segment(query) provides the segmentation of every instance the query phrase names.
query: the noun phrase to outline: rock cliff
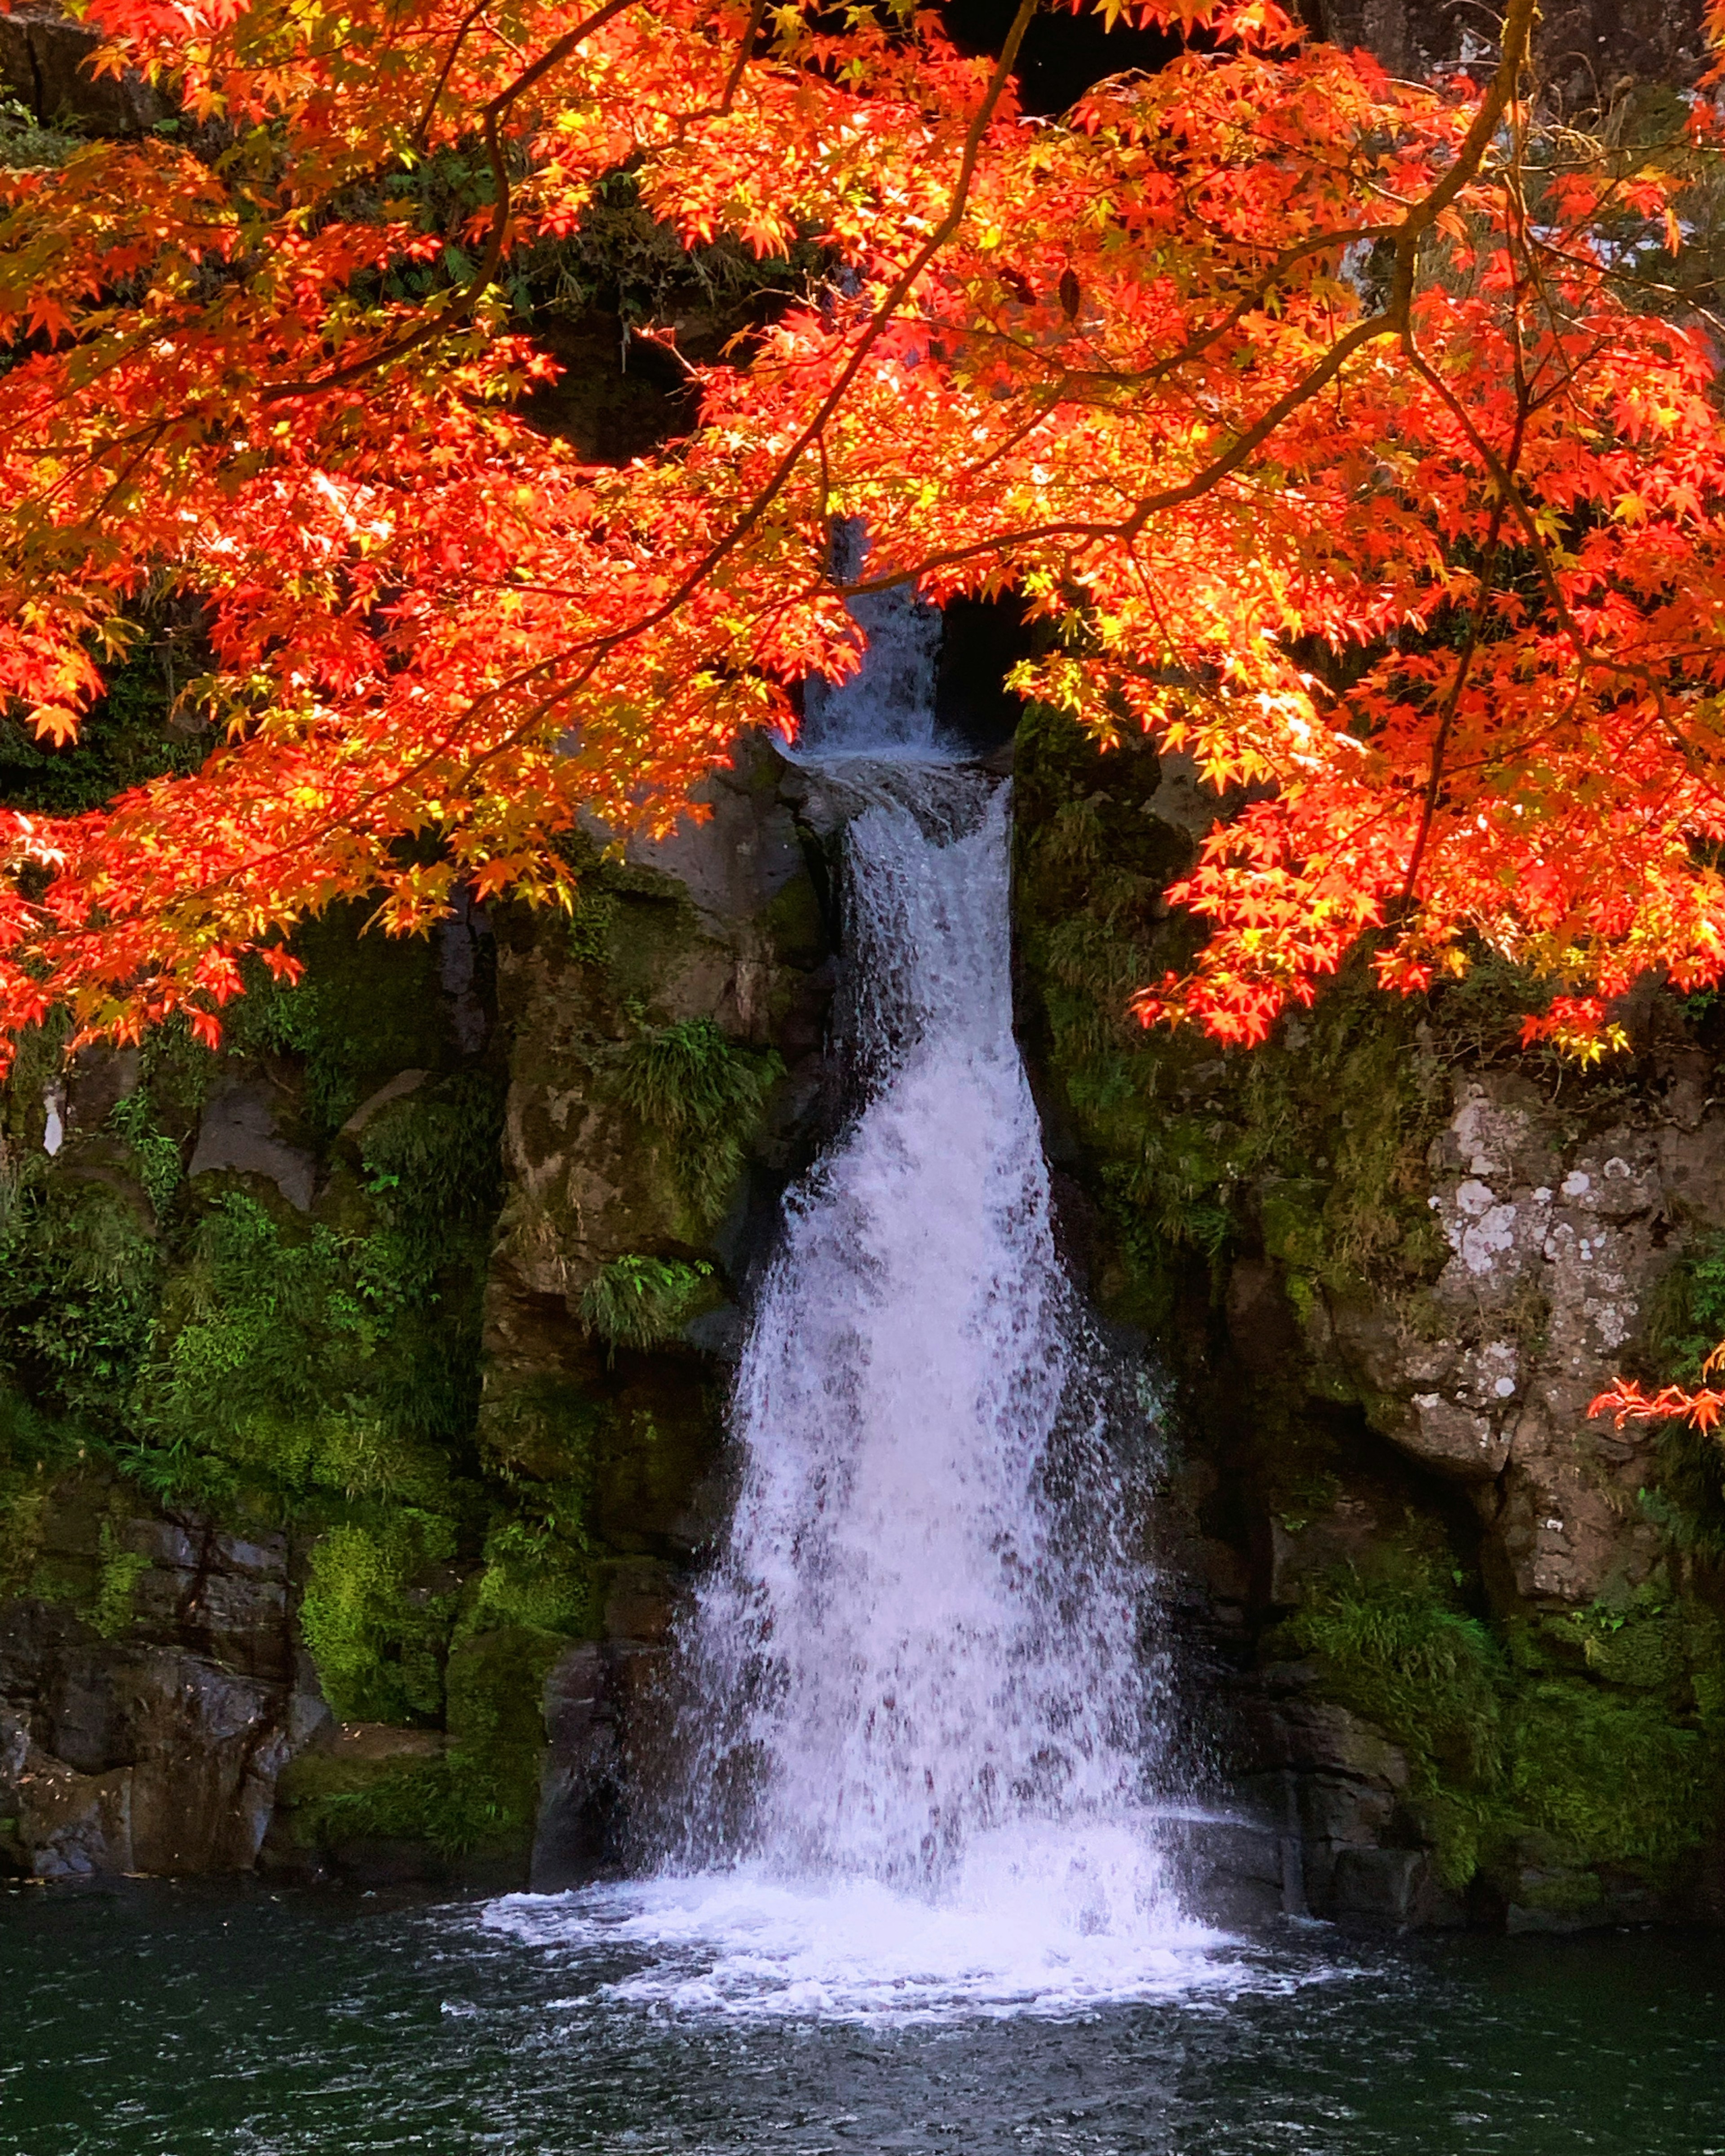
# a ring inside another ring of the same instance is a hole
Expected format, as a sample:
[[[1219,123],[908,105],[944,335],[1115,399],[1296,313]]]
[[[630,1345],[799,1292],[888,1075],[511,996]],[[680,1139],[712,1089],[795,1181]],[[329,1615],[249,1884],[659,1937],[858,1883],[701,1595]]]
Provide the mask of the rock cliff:
[[[1126,986],[1181,963],[1188,933],[1159,896],[1208,814],[1181,764],[1137,746],[1105,757],[1052,715],[1032,713],[1020,737],[1021,908],[1027,1030],[1053,1142],[1073,1182],[1074,1233],[1103,1306],[1155,1341],[1169,1368],[1178,1472],[1159,1527],[1173,1594],[1184,1596],[1188,1669],[1210,1668],[1230,1704],[1208,1723],[1216,1783],[1301,1846],[1297,1892],[1316,1912],[1549,1928],[1655,1915],[1725,1917],[1725,1450],[1691,1432],[1618,1431],[1586,1410],[1618,1371],[1692,1369],[1725,1324],[1725,1116],[1715,1096],[1720,1038],[1712,998],[1680,1002],[1647,983],[1626,1015],[1634,1047],[1590,1074],[1517,1051],[1517,1019],[1539,989],[1487,958],[1464,983],[1404,1004],[1346,978],[1260,1052],[1141,1032],[1122,1017]]]
[[[5,1602],[0,1604],[0,1862],[33,1875],[270,1868],[298,1876],[576,1879],[626,1854],[625,1752],[640,1770],[675,1601],[726,1502],[720,1422],[747,1290],[783,1189],[834,1113],[820,1049],[834,978],[833,801],[762,747],[714,783],[711,818],[665,847],[619,858],[581,839],[575,912],[462,918],[433,946],[382,946],[335,921],[309,936],[307,986],[251,998],[218,1059],[177,1040],[59,1070],[45,1040],[10,1089],[4,1247]],[[1191,1694],[1194,1770],[1247,1821],[1201,1851],[1239,1908],[1538,1928],[1725,1912],[1725,1451],[1693,1435],[1615,1431],[1585,1408],[1617,1368],[1681,1369],[1725,1326],[1725,1116],[1713,1095],[1725,1014],[1648,989],[1630,1014],[1633,1052],[1587,1074],[1517,1050],[1516,1016],[1532,987],[1491,968],[1418,1004],[1388,1004],[1348,979],[1250,1057],[1123,1021],[1125,989],[1179,956],[1161,892],[1210,811],[1184,769],[1138,747],[1103,757],[1047,712],[1029,713],[1018,742],[1023,1027],[1056,1161],[1067,1249],[1112,1322],[1155,1346],[1168,1372],[1172,1471],[1152,1518]]]
[[[340,1879],[467,1876],[555,1884],[615,1862],[629,1835],[620,1780],[691,1562],[726,1504],[719,1421],[744,1297],[780,1194],[831,1114],[820,1051],[834,972],[833,805],[762,747],[714,782],[706,824],[623,859],[583,835],[573,915],[465,914],[427,945],[381,946],[338,916],[304,932],[305,988],[255,988],[215,1058],[177,1034],[64,1067],[54,1031],[31,1043],[6,1093],[0,1175],[0,1868],[38,1876],[270,1869]],[[1180,762],[1132,745],[1108,757],[1034,711],[1018,747],[1022,1026],[1060,1174],[1065,1245],[1102,1309],[1166,1363],[1172,1470],[1146,1531],[1158,1546],[1190,1698],[1192,1771],[1239,1815],[1195,1853],[1240,1908],[1541,1929],[1661,1917],[1725,1922],[1725,1450],[1690,1433],[1615,1432],[1585,1409],[1616,1370],[1682,1374],[1725,1332],[1725,1006],[1645,987],[1627,1014],[1631,1052],[1589,1073],[1517,1052],[1515,1020],[1536,988],[1492,964],[1420,1004],[1390,1004],[1348,978],[1253,1057],[1137,1031],[1124,998],[1189,948],[1159,895],[1215,809]],[[571,367],[534,416],[602,458],[649,449],[682,409],[629,323],[678,312],[687,348],[713,349],[759,305],[764,270],[712,253],[694,270],[622,189],[578,235],[539,331]],[[1547,95],[1571,113],[1608,109],[1638,81],[1693,79],[1698,12],[1579,1],[1545,10],[1539,51]],[[82,74],[92,35],[48,5],[0,18],[0,76],[41,129],[136,132],[162,117],[143,85]],[[1312,0],[1314,27],[1404,71],[1476,57],[1470,11],[1433,0]],[[167,704],[140,672],[90,739],[101,793],[162,765]],[[999,709],[1001,617],[960,603],[941,691],[952,711]],[[64,770],[11,732],[0,743],[7,798],[64,807]],[[185,623],[151,625],[170,666]]]
[[[618,1722],[660,1657],[681,1572],[723,1503],[714,1479],[721,1408],[746,1279],[785,1178],[808,1158],[830,969],[822,842],[799,807],[807,788],[762,745],[712,783],[709,818],[664,845],[614,859],[595,836],[571,841],[581,880],[574,913],[459,917],[430,945],[388,946],[334,918],[305,934],[305,985],[249,998],[219,1056],[177,1037],[62,1065],[52,1036],[31,1044],[7,1097],[5,1221],[1,1225],[0,1864],[36,1875],[248,1869],[357,1877],[478,1874],[525,1881],[536,1828],[542,1877],[614,1861]],[[547,1700],[562,1744],[540,1804]]]

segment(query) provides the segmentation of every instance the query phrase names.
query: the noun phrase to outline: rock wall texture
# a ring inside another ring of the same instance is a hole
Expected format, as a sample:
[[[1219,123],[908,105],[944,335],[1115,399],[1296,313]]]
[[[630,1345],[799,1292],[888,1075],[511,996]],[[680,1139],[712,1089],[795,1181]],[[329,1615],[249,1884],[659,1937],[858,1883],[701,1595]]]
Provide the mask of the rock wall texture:
[[[0,18],[0,88],[20,103],[41,128],[69,125],[92,132],[121,135],[143,132],[169,116],[172,107],[136,74],[95,77],[89,64],[105,41],[98,29],[70,19],[50,0],[27,0]]]
[[[767,747],[757,744],[708,788],[709,820],[589,873],[583,903],[570,923],[517,921],[500,936],[500,998],[513,1043],[503,1145],[507,1188],[488,1280],[481,1441],[509,1471],[583,1486],[586,1531],[594,1550],[590,1638],[567,1648],[549,1668],[547,1699],[553,1743],[533,1869],[539,1883],[559,1883],[618,1857],[624,1824],[618,1783],[634,1707],[658,1684],[675,1604],[692,1554],[724,1516],[719,1456],[725,1392],[743,1329],[738,1301],[771,1231],[783,1184],[809,1158],[822,1103],[824,1021],[834,973],[823,839],[804,813],[805,784]]]
[[[1185,1036],[1145,1035],[1122,1019],[1125,988],[1181,963],[1187,932],[1159,897],[1206,813],[1181,765],[1138,746],[1105,758],[1051,714],[1029,716],[1019,756],[1025,1025],[1052,1142],[1073,1183],[1074,1235],[1104,1307],[1157,1342],[1171,1373],[1178,1471],[1157,1523],[1173,1594],[1184,1600],[1185,1656],[1216,1782],[1299,1852],[1291,1881],[1260,1865],[1260,1899],[1399,1922],[1478,1922],[1543,1929],[1651,1917],[1725,1919],[1725,1450],[1692,1432],[1618,1431],[1586,1410],[1617,1372],[1692,1371],[1725,1322],[1725,1120],[1717,1096],[1720,1034],[1712,1001],[1642,991],[1627,1016],[1633,1051],[1589,1074],[1517,1052],[1517,1020],[1538,988],[1488,960],[1455,988],[1404,1004],[1346,978],[1264,1050],[1239,1055]]]
[[[140,1515],[131,1495],[90,1478],[64,1484],[49,1503],[38,1549],[55,1595],[13,1600],[0,1611],[0,1864],[50,1880],[112,1872],[179,1874],[250,1869],[270,1825],[279,1771],[331,1718],[289,1620],[289,1543],[280,1532],[245,1539],[193,1514]]]
[[[631,1708],[657,1681],[674,1603],[691,1553],[722,1512],[717,1437],[743,1291],[786,1178],[807,1159],[822,1096],[820,1047],[831,970],[824,850],[798,777],[762,746],[712,783],[710,818],[661,846],[612,859],[595,837],[571,842],[580,879],[574,913],[461,915],[430,944],[385,945],[338,917],[305,931],[305,984],[248,997],[216,1057],[175,1036],[64,1064],[51,1034],[29,1044],[5,1098],[0,1236],[0,1866],[38,1876],[266,1869],[296,1877],[562,1879],[616,1861],[622,1825],[615,1788]]]

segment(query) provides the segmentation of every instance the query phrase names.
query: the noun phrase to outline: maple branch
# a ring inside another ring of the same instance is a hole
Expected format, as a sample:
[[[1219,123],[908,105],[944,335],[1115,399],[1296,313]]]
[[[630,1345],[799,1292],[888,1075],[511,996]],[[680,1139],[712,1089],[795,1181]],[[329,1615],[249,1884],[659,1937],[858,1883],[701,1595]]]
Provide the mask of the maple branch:
[[[1123,371],[1101,367],[1070,367],[1050,358],[1045,364],[1061,384],[1095,382],[1106,387],[1137,388],[1157,382],[1197,357],[1257,309],[1288,272],[1309,254],[1384,239],[1394,239],[1402,228],[1386,223],[1312,234],[1283,250],[1264,273],[1257,285],[1240,297],[1225,316],[1199,335],[1145,368]],[[993,341],[1033,361],[1044,357],[1034,345],[992,327],[985,332],[973,330],[958,331],[978,342]],[[952,333],[932,317],[931,327]]]
[[[1435,222],[1477,172],[1504,112],[1514,100],[1520,78],[1529,55],[1532,25],[1538,12],[1537,0],[1510,0],[1503,22],[1499,65],[1491,86],[1474,119],[1445,178],[1410,212],[1402,228],[1404,237],[1397,241],[1399,253]]]
[[[1431,831],[1440,793],[1447,745],[1483,630],[1495,575],[1505,503],[1502,495],[1494,505],[1481,573],[1479,592],[1433,742],[1430,769],[1419,824],[1400,892],[1389,917],[1399,923],[1406,916],[1413,903],[1418,876]]]
[[[754,4],[739,43],[737,58],[721,96],[720,103],[712,116],[723,117],[730,114],[736,95],[743,78],[754,44],[766,18],[768,0],[754,0]]]
[[[476,3],[460,23],[419,118],[410,134],[410,139],[423,151],[426,148],[429,129],[459,54],[470,30],[491,3],[491,0],[476,0]]]
[[[1183,485],[1142,499],[1131,516],[1117,528],[1118,535],[1129,542],[1140,533],[1149,517],[1202,496],[1233,473],[1293,413],[1336,377],[1356,350],[1401,327],[1399,317],[1389,311],[1363,318],[1332,346],[1321,362],[1280,398],[1218,458]]]
[[[1500,65],[1447,173],[1393,229],[1397,262],[1395,289],[1386,308],[1354,325],[1312,370],[1289,389],[1222,454],[1183,485],[1143,498],[1121,524],[1055,524],[990,537],[968,547],[928,557],[919,567],[857,588],[872,592],[909,581],[933,566],[945,566],[998,550],[1006,543],[1059,536],[1133,541],[1151,516],[1199,498],[1237,470],[1286,419],[1327,386],[1356,350],[1381,336],[1399,332],[1406,355],[1456,409],[1479,453],[1498,476],[1503,469],[1450,393],[1420,357],[1412,341],[1411,314],[1418,242],[1476,175],[1504,112],[1513,100],[1527,54],[1538,0],[1512,0],[1504,20]],[[1532,519],[1504,474],[1520,519],[1531,527]],[[1553,579],[1553,598],[1563,605]]]
[[[850,357],[816,409],[766,481],[726,532],[692,568],[675,591],[655,611],[600,641],[601,655],[655,628],[670,617],[732,552],[781,493],[805,451],[820,437],[867,358],[923,272],[960,225],[988,126],[1002,95],[1040,0],[1021,0],[983,99],[965,138],[957,174],[947,211],[879,304]]]
[[[639,3],[637,0],[607,0],[588,18],[557,40],[480,110],[483,136],[496,191],[491,227],[481,264],[453,302],[403,336],[344,367],[305,382],[265,384],[258,392],[260,404],[315,395],[347,385],[414,351],[470,313],[492,281],[504,251],[511,205],[510,183],[499,131],[501,118],[525,91],[569,55],[595,30]]]

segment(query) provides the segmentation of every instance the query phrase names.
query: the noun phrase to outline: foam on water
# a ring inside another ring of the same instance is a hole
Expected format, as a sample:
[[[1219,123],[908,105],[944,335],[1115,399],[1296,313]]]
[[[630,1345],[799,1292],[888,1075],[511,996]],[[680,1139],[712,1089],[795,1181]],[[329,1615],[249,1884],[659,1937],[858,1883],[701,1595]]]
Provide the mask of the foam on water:
[[[1232,1995],[1284,1979],[1230,1948],[1230,1943],[1137,1902],[1141,1850],[1101,1836],[1055,1843],[1003,1832],[999,1840],[1017,1845],[981,1849],[973,1885],[924,1899],[869,1879],[791,1881],[755,1863],[721,1872],[633,1881],[553,1897],[513,1896],[488,1907],[486,1927],[567,1957],[572,1978],[591,1969],[597,1981],[564,2005],[608,2003],[740,2019],[836,2019],[890,2025],[1025,2015],[1060,2019],[1111,2005],[1199,1994]],[[637,1965],[612,1974],[619,1960]]]

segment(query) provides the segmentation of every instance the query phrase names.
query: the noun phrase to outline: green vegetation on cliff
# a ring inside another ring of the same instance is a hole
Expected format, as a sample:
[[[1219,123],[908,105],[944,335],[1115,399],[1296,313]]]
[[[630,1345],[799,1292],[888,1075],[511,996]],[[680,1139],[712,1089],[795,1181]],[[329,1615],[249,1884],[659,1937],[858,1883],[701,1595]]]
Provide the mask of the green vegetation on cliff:
[[[1546,1866],[1559,1876],[1599,1865],[1640,1867],[1656,1882],[1672,1860],[1700,1845],[1715,1826],[1725,1782],[1725,1640],[1714,1613],[1660,1581],[1568,1614],[1526,1617],[1496,1630],[1467,1612],[1437,1559],[1409,1544],[1389,1543],[1367,1563],[1316,1578],[1272,1644],[1314,1657],[1330,1694],[1387,1732],[1409,1757],[1414,1805],[1435,1847],[1441,1876],[1454,1888],[1511,1869],[1529,1837],[1544,1837]]]
[[[1019,911],[1025,967],[1034,983],[1047,1065],[1059,1078],[1063,1105],[1097,1169],[1124,1275],[1111,1284],[1123,1310],[1156,1327],[1167,1323],[1187,1250],[1219,1265],[1230,1249],[1258,1242],[1283,1258],[1296,1297],[1307,1283],[1347,1289],[1367,1274],[1415,1283],[1431,1270],[1440,1250],[1420,1188],[1425,1146],[1439,1119],[1440,1063],[1420,1034],[1423,1013],[1378,996],[1364,978],[1346,978],[1261,1050],[1228,1050],[1196,1034],[1147,1033],[1127,1013],[1131,990],[1182,964],[1193,947],[1190,923],[1170,919],[1162,891],[1192,860],[1191,827],[1205,809],[1195,788],[1136,741],[1106,757],[1062,715],[1032,706],[1019,735]]]
[[[121,1522],[154,1502],[189,1506],[243,1532],[285,1526],[307,1553],[299,1628],[337,1717],[448,1731],[448,1748],[388,1802],[418,1808],[423,1836],[446,1851],[520,1838],[531,1818],[542,1671],[569,1638],[592,1630],[595,1589],[582,1486],[540,1484],[479,1444],[481,1297],[500,1200],[503,1074],[497,1057],[451,1047],[428,949],[382,945],[338,915],[305,931],[306,984],[292,991],[257,983],[214,1056],[171,1029],[110,1081],[74,1078],[72,1137],[53,1158],[39,1150],[40,1099],[57,1066],[49,1043],[10,1090],[13,1167],[0,1194],[0,1593],[70,1596],[98,1635],[124,1633],[147,1561],[117,1540]],[[304,1158],[311,1209],[300,1210],[266,1174],[223,1169],[189,1176],[198,1115],[219,1086],[240,1082],[274,1103],[276,1158]],[[64,1579],[39,1558],[44,1518],[67,1478],[93,1482],[105,1512],[94,1572]],[[295,1813],[311,1837],[358,1830],[338,1805]],[[78,1122],[92,1082],[121,1089],[96,1128]],[[355,1109],[388,1081],[395,1091],[351,1123]]]

